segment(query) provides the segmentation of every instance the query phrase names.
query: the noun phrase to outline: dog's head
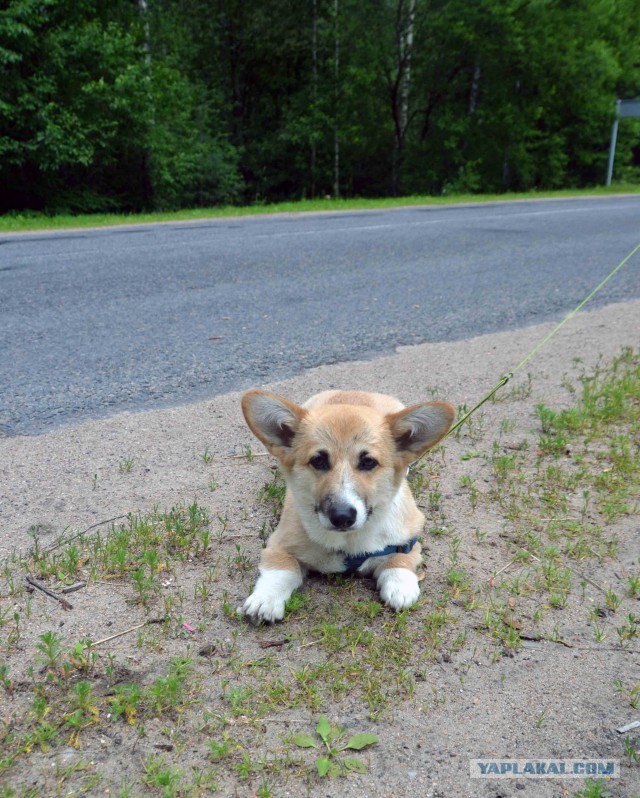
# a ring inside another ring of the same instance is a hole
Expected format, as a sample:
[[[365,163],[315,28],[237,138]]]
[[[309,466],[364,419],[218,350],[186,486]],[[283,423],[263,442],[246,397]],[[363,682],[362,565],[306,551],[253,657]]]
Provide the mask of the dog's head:
[[[415,405],[394,413],[383,415],[369,407],[338,404],[326,404],[313,409],[300,407],[277,395],[255,390],[246,393],[242,400],[243,413],[251,430],[280,462],[302,517],[314,516],[323,529],[337,531],[360,530],[379,508],[389,506],[402,483],[408,466],[440,441],[449,430],[455,414],[452,406],[446,403],[434,402]]]

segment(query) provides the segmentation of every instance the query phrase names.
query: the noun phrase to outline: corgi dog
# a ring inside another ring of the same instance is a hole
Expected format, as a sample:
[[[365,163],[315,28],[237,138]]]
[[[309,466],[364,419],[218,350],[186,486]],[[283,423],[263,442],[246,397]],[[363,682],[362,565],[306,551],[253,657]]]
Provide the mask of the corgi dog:
[[[301,585],[308,570],[324,573],[356,573],[375,578],[382,601],[396,611],[416,603],[420,591],[416,572],[421,562],[421,547],[417,537],[425,520],[411,493],[406,476],[409,465],[446,436],[456,414],[450,403],[430,402],[406,407],[393,397],[377,393],[329,390],[319,393],[300,406],[271,393],[251,389],[242,396],[242,409],[249,428],[278,460],[287,485],[280,521],[262,553],[257,584],[241,610],[254,623],[279,621],[284,617],[285,603],[295,589]]]

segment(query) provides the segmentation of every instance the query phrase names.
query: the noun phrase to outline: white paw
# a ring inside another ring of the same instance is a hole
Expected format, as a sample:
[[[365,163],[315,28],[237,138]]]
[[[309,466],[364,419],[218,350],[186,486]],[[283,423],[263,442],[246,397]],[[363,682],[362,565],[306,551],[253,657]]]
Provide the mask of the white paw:
[[[261,573],[253,592],[246,600],[243,607],[243,612],[254,623],[266,622],[271,623],[282,620],[285,612],[285,604],[293,591],[301,584],[302,580],[300,575],[287,570],[272,570],[264,569]]]
[[[385,604],[396,610],[404,609],[411,606],[418,600],[420,593],[419,583],[416,574],[405,568],[389,568],[382,571],[379,576],[377,582],[381,598]]]
[[[284,616],[285,606],[285,600],[278,596],[259,593],[255,590],[245,601],[243,608],[243,613],[254,623],[266,622],[271,623],[282,620]]]

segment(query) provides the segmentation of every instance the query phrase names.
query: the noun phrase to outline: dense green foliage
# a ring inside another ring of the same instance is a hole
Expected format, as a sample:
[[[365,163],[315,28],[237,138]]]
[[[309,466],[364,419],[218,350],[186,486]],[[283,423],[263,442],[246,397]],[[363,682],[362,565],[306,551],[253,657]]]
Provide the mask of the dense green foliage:
[[[15,209],[90,211],[158,209],[318,197],[523,190],[590,185],[603,181],[615,98],[640,95],[640,0],[331,0],[5,0],[0,7],[0,211]],[[640,171],[640,126],[634,119],[621,123],[616,176],[633,181]]]

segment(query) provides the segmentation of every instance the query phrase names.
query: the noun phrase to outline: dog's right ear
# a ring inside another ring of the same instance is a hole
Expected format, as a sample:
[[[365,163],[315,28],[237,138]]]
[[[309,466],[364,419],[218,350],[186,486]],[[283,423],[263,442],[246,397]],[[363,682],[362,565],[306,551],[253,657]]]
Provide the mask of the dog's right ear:
[[[307,410],[292,403],[280,396],[257,390],[250,390],[243,395],[241,403],[245,420],[252,431],[273,455],[279,458],[286,456],[286,450],[290,449],[301,420],[308,414]]]

